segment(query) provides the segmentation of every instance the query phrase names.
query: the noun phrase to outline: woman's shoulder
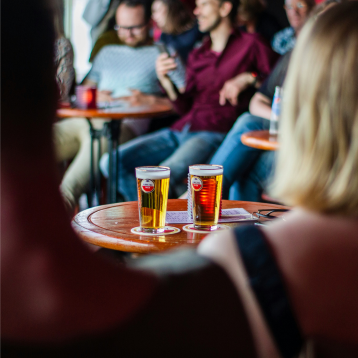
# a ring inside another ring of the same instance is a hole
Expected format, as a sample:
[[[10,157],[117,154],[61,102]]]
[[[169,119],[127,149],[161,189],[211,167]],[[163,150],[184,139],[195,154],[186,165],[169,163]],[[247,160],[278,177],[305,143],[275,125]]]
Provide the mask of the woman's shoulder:
[[[356,304],[358,300],[358,219],[341,216],[315,213],[300,209],[296,209],[287,215],[284,221],[274,223],[264,231],[268,243],[278,266],[282,274],[302,329],[305,335],[312,336],[330,336],[334,339],[343,339],[358,342],[358,310]]]

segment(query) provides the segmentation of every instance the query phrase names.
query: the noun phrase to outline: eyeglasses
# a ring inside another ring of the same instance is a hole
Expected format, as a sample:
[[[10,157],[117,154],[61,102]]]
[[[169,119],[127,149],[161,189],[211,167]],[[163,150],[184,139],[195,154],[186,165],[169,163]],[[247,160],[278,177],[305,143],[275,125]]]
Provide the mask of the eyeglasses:
[[[307,4],[303,2],[297,2],[295,6],[291,5],[284,5],[284,8],[287,10],[291,10],[295,9],[295,8],[299,10],[300,9],[306,8],[307,6]]]
[[[253,213],[254,215],[255,213],[258,217],[262,217],[268,219],[274,219],[279,217],[271,214],[281,212],[287,212],[290,210],[288,209],[259,209],[258,211]]]
[[[114,26],[114,30],[121,32],[128,31],[134,34],[139,34],[141,31],[147,24],[143,24],[139,25],[127,27],[121,26],[120,25],[116,25]]]

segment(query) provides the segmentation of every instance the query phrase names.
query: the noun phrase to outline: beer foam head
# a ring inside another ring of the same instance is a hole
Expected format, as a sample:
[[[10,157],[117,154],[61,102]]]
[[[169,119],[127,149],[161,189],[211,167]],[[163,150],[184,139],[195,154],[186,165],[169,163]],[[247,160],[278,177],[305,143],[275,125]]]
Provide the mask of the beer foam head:
[[[195,165],[189,166],[189,172],[191,175],[204,176],[209,176],[222,175],[223,173],[223,166],[217,165],[202,164],[199,164]]]
[[[145,167],[137,167],[136,170],[136,177],[139,179],[162,179],[169,178],[170,176],[170,169],[169,167],[159,166],[147,166]]]

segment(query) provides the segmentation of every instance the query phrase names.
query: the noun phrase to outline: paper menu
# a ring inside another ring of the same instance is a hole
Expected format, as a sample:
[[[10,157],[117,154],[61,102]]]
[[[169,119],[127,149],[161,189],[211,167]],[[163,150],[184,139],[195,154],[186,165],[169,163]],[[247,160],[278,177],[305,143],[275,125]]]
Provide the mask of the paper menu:
[[[223,217],[219,218],[219,223],[230,222],[251,221],[257,221],[258,219],[257,217],[248,212],[244,209],[242,208],[233,208],[231,209],[223,209],[222,212],[222,216]]]
[[[258,220],[257,218],[242,208],[234,208],[230,209],[222,209],[222,218],[219,219],[219,223],[227,222],[254,221]],[[167,211],[166,218],[166,224],[173,224],[175,223],[180,224],[192,223],[192,220],[188,218],[187,211]]]

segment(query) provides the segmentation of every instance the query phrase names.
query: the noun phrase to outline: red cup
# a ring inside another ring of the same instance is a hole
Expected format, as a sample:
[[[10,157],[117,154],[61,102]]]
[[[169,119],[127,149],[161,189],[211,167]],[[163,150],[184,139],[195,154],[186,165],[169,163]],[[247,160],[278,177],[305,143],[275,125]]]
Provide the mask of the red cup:
[[[77,86],[76,89],[76,107],[80,108],[81,109],[95,109],[97,108],[96,103],[96,94],[97,90],[95,87],[83,86]]]

